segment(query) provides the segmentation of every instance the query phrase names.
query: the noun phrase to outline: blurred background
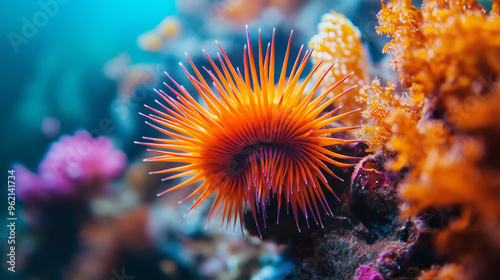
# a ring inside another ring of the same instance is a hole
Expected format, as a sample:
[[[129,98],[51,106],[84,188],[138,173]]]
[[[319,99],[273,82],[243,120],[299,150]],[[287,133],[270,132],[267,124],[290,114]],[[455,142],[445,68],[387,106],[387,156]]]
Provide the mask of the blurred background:
[[[187,194],[182,191],[157,199],[155,194],[171,186],[171,182],[161,182],[161,175],[147,175],[148,171],[166,168],[157,164],[143,164],[146,147],[132,144],[143,136],[158,136],[157,132],[144,124],[144,119],[138,115],[144,104],[153,104],[156,97],[153,88],[167,89],[161,84],[166,81],[165,71],[182,84],[187,84],[178,62],[188,63],[183,52],[188,53],[197,66],[209,65],[201,49],[215,56],[218,40],[236,66],[241,66],[246,24],[255,40],[258,28],[262,28],[263,42],[269,42],[273,27],[276,32],[278,61],[283,56],[290,31],[294,30],[292,55],[315,34],[322,15],[332,10],[345,14],[361,30],[363,43],[375,63],[382,60],[381,50],[386,39],[375,34],[376,15],[380,8],[380,1],[230,0],[126,1],[122,0],[90,1],[62,0],[16,1],[1,0],[0,5],[0,95],[1,129],[0,146],[2,174],[7,178],[9,169],[16,168],[16,273],[7,273],[4,279],[135,279],[224,279],[280,279],[292,270],[294,262],[284,257],[283,246],[248,236],[244,239],[239,232],[227,234],[219,231],[217,221],[205,231],[205,210],[198,209],[183,219],[187,206],[175,203]],[[1,225],[2,273],[7,271],[6,257],[8,229]],[[8,217],[6,191],[2,191],[0,218]],[[73,166],[69,172],[58,169],[57,164],[69,158]]]

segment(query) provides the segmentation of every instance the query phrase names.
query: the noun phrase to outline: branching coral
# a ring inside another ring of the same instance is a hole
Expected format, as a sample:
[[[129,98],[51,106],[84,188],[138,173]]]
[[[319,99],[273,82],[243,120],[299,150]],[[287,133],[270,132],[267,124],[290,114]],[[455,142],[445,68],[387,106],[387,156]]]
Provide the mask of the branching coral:
[[[436,1],[426,1],[421,10],[411,4],[411,0],[395,0],[384,6],[378,16],[380,25],[376,30],[381,34],[386,34],[392,38],[391,42],[387,44],[384,50],[393,56],[393,63],[400,75],[400,80],[404,87],[409,87],[415,95],[417,103],[422,101],[424,97],[439,91],[442,98],[449,94],[464,97],[468,96],[472,85],[480,79],[490,77],[491,73],[498,72],[500,63],[500,21],[497,3],[488,15],[483,7],[473,0],[451,1],[442,0]]]
[[[410,122],[402,116],[393,115],[392,119],[397,121],[401,124],[392,127],[394,134],[390,143],[391,149],[397,151],[398,158],[393,168],[400,168],[406,164],[413,168],[413,175],[425,181],[416,183],[418,191],[409,184],[402,191],[403,196],[408,199],[418,201],[425,204],[416,208],[421,209],[431,205],[438,206],[448,205],[452,203],[463,204],[465,199],[469,201],[476,200],[473,204],[479,205],[482,201],[486,203],[481,206],[498,211],[493,205],[485,206],[489,203],[483,200],[484,196],[492,198],[493,193],[480,193],[489,189],[498,180],[491,169],[491,174],[483,174],[489,171],[485,158],[481,151],[488,150],[494,151],[495,147],[488,146],[488,137],[495,136],[498,130],[497,126],[500,110],[495,105],[499,98],[498,87],[490,88],[495,85],[496,81],[489,81],[487,86],[474,83],[461,84],[462,79],[455,79],[453,83],[449,80],[457,76],[451,75],[435,83],[431,89],[421,83],[425,92],[439,89],[435,99],[442,98],[446,100],[450,110],[444,112],[451,117],[445,120],[455,129],[452,135],[442,127],[447,123],[438,124],[434,121],[425,119],[420,122],[418,127],[412,126]],[[435,14],[454,16],[450,21],[459,22],[465,18],[472,17],[470,24],[480,29],[477,33],[486,35],[490,30],[494,37],[497,30],[492,30],[488,24],[493,20],[491,14],[487,15],[479,9],[477,3],[467,2],[467,9],[458,8],[453,4],[446,5],[440,1],[429,1],[423,6],[424,22],[423,26],[438,18],[434,14],[431,18],[430,9],[435,8]],[[456,69],[454,73],[460,73],[464,81],[469,81],[462,73],[471,72],[477,73],[482,71],[493,77],[498,76],[488,64],[474,64],[470,61],[464,62],[456,62],[462,58],[448,61],[435,57],[431,64],[438,64],[445,68],[452,68]],[[479,47],[468,53],[467,57],[475,57],[475,63],[485,54],[483,48]],[[389,44],[390,50],[397,49],[403,45],[407,45],[402,41],[394,40]],[[445,50],[438,48],[439,52],[445,57],[453,55],[456,49]],[[440,192],[455,193],[462,198],[444,198]],[[428,188],[429,192],[416,200],[414,196],[422,193],[422,188]],[[443,43],[449,41],[448,35],[441,33],[439,38]],[[484,24],[481,29],[476,21],[480,15]],[[465,187],[472,185],[482,185],[481,189],[473,189]],[[417,84],[420,80],[417,75],[409,75]],[[464,95],[465,104],[456,99]],[[426,73],[427,79],[434,79],[433,75]],[[451,84],[461,86],[451,90]],[[418,159],[409,153],[419,153]],[[381,14],[382,15],[388,11],[386,7]],[[393,8],[402,3],[397,1]],[[410,39],[406,38],[411,42],[420,37]],[[454,94],[444,98],[444,94]],[[457,178],[456,182],[448,178]],[[478,136],[477,132],[485,133]],[[434,50],[431,45],[428,50]],[[406,61],[400,58],[398,62]],[[495,93],[483,91],[486,89]],[[487,52],[491,52],[491,45]],[[486,94],[481,97],[480,92]],[[449,28],[446,24],[443,28]]]
[[[417,124],[410,117],[400,112],[392,112],[384,120],[391,125],[391,132],[386,148],[397,153],[395,159],[389,165],[396,170],[405,166],[411,170],[399,190],[404,202],[403,215],[416,215],[430,208],[455,209],[459,213],[437,237],[437,247],[444,254],[452,255],[457,260],[466,262],[464,267],[467,277],[482,279],[498,275],[498,267],[492,264],[500,260],[500,245],[498,239],[500,228],[500,168],[498,164],[500,129],[498,124],[500,93],[499,79],[500,75],[500,19],[498,15],[498,3],[494,3],[492,11],[488,13],[475,1],[425,1],[420,11],[410,1],[397,0],[383,6],[379,16],[378,32],[390,35],[392,39],[384,50],[392,55],[395,68],[399,71],[401,83],[415,95],[414,103],[425,108]],[[481,269],[474,268],[481,263]],[[376,113],[372,118],[377,119]]]
[[[389,118],[389,115],[395,112],[407,115],[410,126],[415,126],[420,117],[420,108],[414,105],[412,96],[406,93],[399,95],[395,92],[396,85],[390,82],[386,87],[382,87],[379,79],[374,79],[372,83],[361,88],[359,95],[359,101],[364,103],[365,108],[362,114],[366,121],[365,125],[357,131],[357,136],[365,140],[370,147],[371,151],[384,147],[385,143],[389,140],[392,134],[392,129],[394,125],[395,118]]]
[[[500,232],[500,174],[498,164],[489,161],[487,151],[496,151],[481,137],[466,135],[451,135],[437,123],[426,122],[420,124],[426,126],[417,128],[404,128],[411,131],[403,133],[405,138],[395,138],[390,142],[398,156],[394,167],[399,168],[402,161],[410,164],[412,170],[406,179],[406,183],[400,187],[400,193],[405,202],[402,210],[404,215],[411,215],[418,214],[430,208],[459,209],[460,213],[437,237],[437,247],[440,252],[447,255],[452,255],[459,260],[474,260],[475,265],[467,266],[468,273],[480,273],[475,276],[485,280],[484,275],[490,275],[496,267],[490,264],[499,261],[500,243],[497,237]],[[471,272],[478,263],[487,264],[481,271],[475,271]],[[405,137],[413,137],[413,141]]]
[[[389,85],[384,93],[376,82],[360,91],[360,101],[367,104],[367,108],[363,114],[368,120],[367,126],[359,132],[367,135],[368,142],[373,147],[381,147],[389,138],[391,125],[385,118],[392,109],[399,109],[408,112],[416,123],[420,118],[420,111],[424,103],[434,99],[437,107],[444,107],[451,113],[447,116],[451,122],[466,122],[471,119],[464,116],[474,108],[477,100],[490,91],[500,64],[499,58],[500,48],[500,20],[495,9],[488,15],[476,1],[427,1],[420,11],[407,0],[396,0],[386,4],[382,1],[382,11],[378,14],[379,24],[377,31],[381,34],[387,34],[392,40],[385,46],[384,51],[392,55],[392,64],[399,73],[401,85],[408,88],[407,96],[395,105],[394,85]],[[476,92],[475,97],[471,95],[471,89]],[[393,103],[392,108],[386,106]],[[382,108],[376,108],[380,103]]]
[[[335,93],[340,93],[352,86],[363,86],[367,78],[366,70],[367,66],[364,49],[361,40],[361,34],[358,28],[351,23],[344,15],[334,12],[323,15],[321,23],[318,26],[318,34],[313,37],[309,43],[310,47],[315,47],[315,51],[312,55],[314,65],[317,65],[322,60],[329,63],[320,65],[319,73],[323,73],[328,68],[327,64],[337,62],[334,66],[328,73],[322,86],[326,90],[344,77],[350,72],[354,72],[352,76],[347,79],[344,84],[339,86]],[[349,110],[360,108],[362,104],[356,100],[358,95],[359,89],[354,89],[352,93],[339,99],[338,104]],[[342,121],[348,124],[358,124],[361,122],[359,115],[353,115],[342,120]]]

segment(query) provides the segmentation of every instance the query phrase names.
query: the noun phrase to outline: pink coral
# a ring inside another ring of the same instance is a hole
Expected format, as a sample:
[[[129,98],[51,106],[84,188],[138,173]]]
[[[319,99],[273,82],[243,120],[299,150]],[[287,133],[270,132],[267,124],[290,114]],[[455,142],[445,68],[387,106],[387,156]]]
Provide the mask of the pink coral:
[[[354,277],[354,280],[383,280],[383,278],[379,272],[372,267],[370,266],[363,265],[358,268]]]
[[[89,197],[101,190],[104,184],[118,177],[124,169],[127,160],[126,156],[122,151],[115,149],[111,141],[105,137],[93,138],[87,131],[77,131],[74,136],[62,136],[58,142],[53,143],[38,168],[38,174],[34,174],[22,165],[15,165],[18,177],[18,194],[20,199],[26,203],[36,203],[59,198]]]

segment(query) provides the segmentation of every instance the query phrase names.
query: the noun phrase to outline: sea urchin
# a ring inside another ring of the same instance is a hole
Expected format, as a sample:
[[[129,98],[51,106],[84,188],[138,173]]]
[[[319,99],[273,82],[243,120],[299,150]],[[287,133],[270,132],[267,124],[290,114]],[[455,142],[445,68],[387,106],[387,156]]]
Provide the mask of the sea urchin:
[[[256,221],[257,211],[262,212],[265,221],[267,204],[275,197],[279,212],[283,199],[290,206],[298,227],[297,212],[299,208],[308,220],[309,212],[316,222],[321,223],[318,203],[327,213],[331,213],[321,185],[333,194],[321,169],[338,178],[324,163],[330,163],[343,167],[349,167],[354,165],[339,162],[331,158],[357,159],[330,151],[325,146],[356,142],[360,141],[339,139],[323,136],[331,133],[349,130],[354,127],[329,128],[321,129],[326,125],[356,111],[334,115],[341,107],[320,115],[325,109],[348,91],[348,90],[325,102],[326,97],[339,84],[349,77],[348,75],[315,99],[313,95],[331,67],[318,80],[310,91],[303,93],[307,84],[322,63],[318,63],[301,84],[297,82],[312,52],[307,51],[300,61],[302,46],[287,80],[285,76],[292,37],[291,33],[278,83],[274,81],[275,69],[274,34],[264,57],[259,30],[258,69],[254,61],[254,56],[247,27],[247,44],[244,48],[244,72],[234,68],[223,49],[218,43],[222,56],[218,54],[220,67],[205,53],[215,72],[203,68],[213,80],[211,88],[187,54],[186,55],[196,76],[180,65],[208,108],[203,107],[185,88],[177,83],[166,73],[177,89],[165,84],[177,98],[173,98],[161,90],[155,90],[170,107],[156,101],[162,111],[145,105],[156,114],[142,115],[159,125],[147,124],[170,137],[166,139],[143,137],[153,143],[137,143],[158,148],[149,150],[160,155],[143,161],[177,162],[185,165],[149,173],[158,174],[181,172],[163,180],[192,176],[181,183],[159,194],[160,195],[203,181],[185,200],[198,196],[188,212],[195,208],[215,193],[215,199],[208,215],[207,222],[222,209],[222,223],[227,225],[239,219],[241,224],[243,212],[250,208]]]

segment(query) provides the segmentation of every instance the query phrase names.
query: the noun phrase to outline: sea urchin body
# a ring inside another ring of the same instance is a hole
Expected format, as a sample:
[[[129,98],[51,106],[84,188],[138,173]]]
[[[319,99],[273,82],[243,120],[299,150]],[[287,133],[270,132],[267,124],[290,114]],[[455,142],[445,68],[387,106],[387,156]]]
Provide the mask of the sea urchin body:
[[[306,51],[301,60],[301,48],[287,80],[285,76],[290,49],[291,34],[278,82],[274,82],[275,69],[274,36],[263,56],[260,33],[257,66],[255,62],[249,34],[247,29],[248,44],[244,49],[244,72],[234,67],[219,44],[222,55],[218,55],[220,67],[206,54],[216,73],[204,68],[213,81],[212,89],[188,56],[187,57],[195,74],[191,74],[181,65],[189,79],[205,102],[207,108],[200,105],[186,89],[171,79],[176,89],[165,84],[177,98],[173,98],[161,90],[156,92],[170,107],[156,101],[163,109],[159,110],[146,106],[156,114],[143,115],[157,124],[148,124],[171,138],[163,139],[144,137],[149,143],[138,143],[162,149],[150,149],[160,155],[144,160],[185,163],[181,166],[153,172],[157,174],[180,172],[163,180],[190,176],[190,178],[158,195],[182,188],[194,183],[202,182],[185,200],[197,197],[191,209],[195,208],[215,193],[215,199],[209,213],[208,220],[222,210],[223,223],[236,225],[237,219],[241,222],[244,210],[250,208],[255,219],[258,212],[266,217],[266,207],[273,198],[279,209],[284,204],[291,208],[298,226],[298,210],[302,211],[307,219],[310,214],[317,223],[321,223],[319,205],[327,212],[331,212],[322,188],[332,192],[321,169],[338,178],[324,163],[331,163],[345,168],[354,165],[340,162],[332,158],[351,159],[355,158],[335,153],[324,147],[330,145],[350,143],[359,141],[323,137],[327,134],[354,129],[349,127],[321,129],[326,125],[356,111],[335,115],[340,107],[321,115],[324,110],[347,91],[323,103],[324,99],[342,80],[313,100],[314,93],[330,68],[318,80],[309,92],[304,93],[305,86],[322,63],[317,65],[299,86],[298,80],[312,52]]]

